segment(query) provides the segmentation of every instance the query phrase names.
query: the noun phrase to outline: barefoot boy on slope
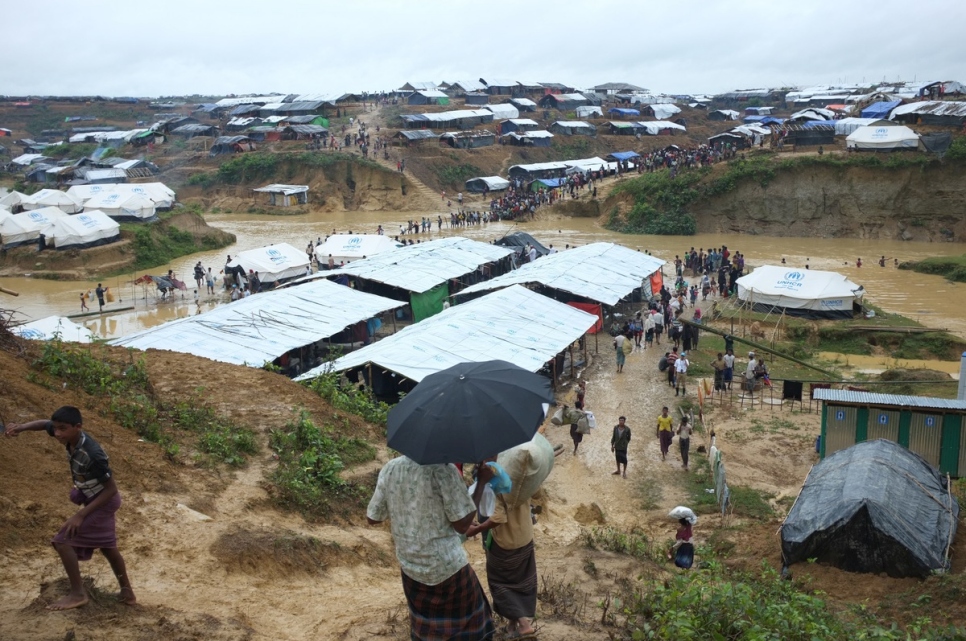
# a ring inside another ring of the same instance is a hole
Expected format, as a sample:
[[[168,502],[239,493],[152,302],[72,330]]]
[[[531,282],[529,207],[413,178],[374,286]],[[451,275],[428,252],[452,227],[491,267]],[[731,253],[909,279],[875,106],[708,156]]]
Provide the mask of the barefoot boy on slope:
[[[81,413],[76,407],[64,406],[54,412],[50,420],[37,420],[22,424],[8,424],[4,435],[15,438],[22,431],[44,431],[65,445],[75,488],[70,493],[70,501],[83,507],[67,520],[52,542],[62,561],[70,582],[70,593],[47,607],[52,610],[64,610],[83,606],[89,601],[83,585],[78,561],[91,559],[94,549],[100,549],[109,562],[120,586],[119,601],[132,606],[136,600],[127,574],[124,560],[117,548],[115,525],[115,514],[122,502],[108,462],[108,457],[98,443],[83,431]]]

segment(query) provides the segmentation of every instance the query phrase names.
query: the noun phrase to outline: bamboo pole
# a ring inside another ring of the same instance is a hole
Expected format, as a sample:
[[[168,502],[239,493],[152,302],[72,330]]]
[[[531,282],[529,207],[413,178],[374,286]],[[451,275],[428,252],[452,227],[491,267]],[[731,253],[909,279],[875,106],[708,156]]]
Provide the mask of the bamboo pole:
[[[826,376],[832,378],[836,377],[832,373],[801,360],[755,342],[744,338],[736,337],[731,335],[734,341],[749,345],[754,348],[793,362],[813,370],[820,372]],[[700,330],[707,331],[722,336],[728,336],[726,332],[713,328],[703,324],[696,324],[689,320],[681,318],[683,324],[697,326]]]

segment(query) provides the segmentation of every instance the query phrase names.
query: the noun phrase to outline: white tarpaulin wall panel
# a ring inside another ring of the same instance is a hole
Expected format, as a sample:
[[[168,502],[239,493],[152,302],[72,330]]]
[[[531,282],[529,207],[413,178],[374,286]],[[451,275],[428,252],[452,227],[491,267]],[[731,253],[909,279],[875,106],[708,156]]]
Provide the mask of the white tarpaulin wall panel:
[[[847,148],[864,149],[917,149],[919,145],[919,135],[909,128],[904,126],[865,126],[857,129],[847,136],[846,141]]]
[[[95,338],[95,334],[85,327],[74,323],[66,317],[51,316],[14,327],[11,331],[22,338],[32,340],[52,340],[57,336],[63,342],[91,343]]]
[[[790,310],[808,310],[819,314],[851,316],[853,301],[864,294],[864,290],[841,274],[834,272],[798,269],[771,265],[764,265],[737,280],[738,298],[756,305],[784,308]]]
[[[175,192],[162,183],[157,182],[151,183],[108,183],[96,185],[77,185],[70,187],[66,193],[83,203],[100,193],[113,192],[128,194],[136,194],[145,196],[154,202],[156,207],[164,209],[171,208],[176,200]]]
[[[321,273],[325,277],[343,274],[370,280],[417,293],[423,293],[453,278],[458,278],[476,270],[484,264],[496,261],[514,253],[513,249],[480,242],[460,237],[451,237],[394,249],[363,260],[358,260],[339,269]]]
[[[250,296],[205,313],[176,320],[114,340],[110,344],[144,350],[149,348],[187,353],[217,361],[259,367],[291,350],[328,338],[361,321],[365,321],[400,306],[400,302],[361,292],[323,279],[306,284]]]
[[[668,129],[686,131],[686,127],[676,123],[664,120],[659,120],[655,121],[643,121],[636,123],[645,129],[648,135],[659,135],[660,131]]]
[[[407,327],[393,335],[342,357],[329,365],[339,372],[371,363],[418,382],[428,375],[463,362],[479,362],[497,359],[513,363],[529,371],[536,372],[558,353],[580,337],[599,320],[596,316],[538,294],[520,286],[514,286],[448,309],[432,317]],[[295,379],[304,380],[319,376],[324,368],[316,368]]]
[[[5,207],[11,211],[18,205],[20,205],[23,199],[27,198],[27,196],[17,191],[11,191],[0,198],[0,207]]]
[[[66,213],[71,214],[82,211],[82,204],[75,198],[66,192],[52,189],[43,189],[30,196],[22,197],[21,204],[25,210],[33,210],[48,207],[57,207]]]
[[[400,247],[401,243],[393,240],[389,237],[382,235],[335,234],[331,236],[314,250],[316,259],[322,264],[327,264],[330,254],[337,265],[341,261],[352,261],[371,256]]]
[[[653,110],[655,117],[659,120],[665,120],[671,116],[681,112],[680,108],[673,104],[652,104],[648,106]]]
[[[74,247],[83,248],[108,243],[118,239],[120,235],[120,225],[102,212],[97,210],[88,212],[56,218],[46,232],[48,244],[52,239],[55,248],[60,249]]]
[[[876,118],[868,118],[850,117],[833,121],[835,129],[835,136],[846,136],[852,133],[857,129],[861,127],[870,125],[881,120]]]
[[[58,208],[49,207],[43,209],[30,211],[12,215],[0,222],[0,236],[4,249],[36,241],[41,233],[45,233],[57,218],[69,216]]]
[[[123,220],[148,220],[156,217],[156,207],[154,201],[143,195],[118,192],[103,192],[95,195],[84,203],[84,211],[97,210],[102,211],[110,217]]]
[[[532,263],[527,263],[514,271],[472,286],[459,293],[464,294],[501,288],[516,284],[538,283],[546,287],[560,290],[607,305],[614,305],[623,298],[642,286],[642,282],[666,263],[661,259],[611,243],[594,243],[588,245],[545,256]]]
[[[241,252],[225,267],[235,268],[241,266],[247,274],[251,271],[257,272],[261,282],[266,284],[275,281],[305,275],[306,267],[310,265],[309,258],[304,250],[300,250],[286,243],[280,243],[274,245]]]

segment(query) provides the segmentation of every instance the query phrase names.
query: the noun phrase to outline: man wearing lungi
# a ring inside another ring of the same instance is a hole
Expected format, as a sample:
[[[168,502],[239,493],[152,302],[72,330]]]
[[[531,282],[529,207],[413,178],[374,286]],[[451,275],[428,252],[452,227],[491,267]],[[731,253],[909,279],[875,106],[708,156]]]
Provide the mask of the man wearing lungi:
[[[81,607],[88,602],[79,567],[79,561],[90,560],[95,549],[100,549],[110,564],[120,586],[119,601],[132,606],[136,599],[127,574],[124,560],[117,547],[115,514],[121,504],[121,497],[116,486],[106,453],[95,440],[82,430],[82,419],[80,411],[76,407],[64,406],[54,412],[50,420],[37,420],[22,424],[7,424],[5,435],[12,438],[24,431],[44,431],[65,445],[74,487],[70,494],[70,501],[83,507],[68,519],[51,542],[60,556],[70,583],[70,594],[47,606],[51,610],[64,610]]]
[[[476,575],[469,563],[459,535],[465,533],[472,523],[476,508],[456,467],[450,464],[420,465],[406,456],[399,456],[386,464],[380,472],[375,490],[367,510],[367,521],[373,525],[389,519],[398,561],[401,567],[402,581],[410,612],[411,636],[412,641],[481,641],[491,639],[494,631],[490,607]]]
[[[466,532],[468,538],[480,533],[491,533],[485,540],[487,577],[495,611],[509,621],[506,631],[510,638],[518,639],[529,638],[535,633],[532,623],[536,610],[538,585],[533,537],[533,524],[529,499],[514,506],[509,505],[507,494],[496,494],[493,514],[480,524],[472,525]],[[478,469],[477,495],[483,494],[480,489],[493,475],[492,467],[481,464]],[[474,496],[474,500],[478,501],[480,497]]]

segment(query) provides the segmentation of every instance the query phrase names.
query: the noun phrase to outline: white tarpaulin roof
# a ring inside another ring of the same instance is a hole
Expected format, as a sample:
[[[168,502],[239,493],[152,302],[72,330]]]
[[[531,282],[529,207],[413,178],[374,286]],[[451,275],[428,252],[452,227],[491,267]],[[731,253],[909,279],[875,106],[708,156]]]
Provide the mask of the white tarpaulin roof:
[[[11,162],[15,164],[24,166],[28,166],[32,164],[36,161],[47,158],[41,154],[23,154],[19,156],[12,159]]]
[[[862,297],[864,290],[840,273],[792,268],[785,266],[764,265],[755,269],[750,274],[743,276],[736,281],[739,299],[757,304],[795,309],[805,309],[819,311],[830,311],[851,310],[853,300]],[[838,301],[834,306],[830,308],[830,301]]]
[[[673,115],[681,112],[680,108],[673,104],[652,104],[648,106],[653,110],[655,117],[661,120],[665,120]]]
[[[611,243],[599,242],[548,255],[526,264],[511,272],[462,290],[460,294],[490,290],[517,284],[538,283],[549,288],[561,290],[590,300],[609,305],[615,305],[623,298],[642,286],[643,280],[661,268],[665,261],[644,253]]]
[[[517,108],[510,104],[495,104],[491,105],[487,105],[485,109],[493,113],[495,119],[515,119],[519,118],[519,112]]]
[[[659,120],[655,121],[641,121],[636,123],[645,129],[649,135],[658,135],[662,130],[671,129],[686,131],[686,127],[676,123],[664,120]]]
[[[52,340],[57,336],[63,342],[91,343],[95,339],[95,335],[85,327],[74,323],[66,317],[51,316],[11,328],[12,333],[29,340]]]
[[[240,266],[244,268],[246,274],[250,271],[258,272],[260,282],[264,283],[296,277],[304,274],[310,264],[308,256],[304,250],[300,250],[287,243],[281,243],[273,245],[240,252],[226,267],[234,268]]]
[[[919,135],[909,128],[904,126],[864,126],[857,129],[847,136],[846,141],[847,148],[864,149],[917,149],[919,145]]]
[[[149,183],[110,183],[94,185],[76,185],[69,188],[67,193],[83,203],[99,193],[113,192],[143,195],[152,200],[158,208],[171,208],[176,200],[175,192],[164,184],[159,182]]]
[[[43,209],[35,210],[12,215],[0,222],[0,239],[2,239],[3,247],[7,248],[32,242],[38,239],[41,233],[45,233],[56,218],[69,216],[58,208],[49,207]]]
[[[509,188],[511,183],[507,180],[499,176],[490,176],[486,177],[478,177],[465,181],[468,187],[470,182],[481,181],[486,185],[488,190],[493,191],[500,191]]]
[[[65,192],[53,189],[43,189],[30,196],[26,196],[21,199],[21,204],[25,210],[32,210],[47,207],[57,207],[61,209],[66,213],[71,214],[81,211],[83,207],[77,199]]]
[[[328,237],[325,242],[315,247],[315,256],[320,263],[326,264],[330,254],[337,265],[342,261],[352,261],[371,256],[402,246],[401,244],[387,236],[381,235],[336,234]]]
[[[597,106],[580,106],[575,108],[575,112],[577,117],[582,118],[587,117],[592,115],[596,115],[603,116],[603,111],[601,107]]]
[[[250,104],[265,104],[278,101],[286,96],[273,95],[271,96],[257,96],[230,98],[225,98],[220,100],[215,103],[216,106],[224,108]]]
[[[56,218],[45,233],[49,243],[52,238],[54,246],[58,249],[68,248],[74,246],[90,246],[106,240],[119,238],[120,230],[119,224],[101,211],[96,210],[88,212]]]
[[[846,136],[852,133],[857,129],[861,127],[867,126],[879,121],[881,119],[873,118],[848,117],[834,121],[835,136]]]
[[[102,192],[87,200],[84,205],[85,211],[99,210],[114,218],[147,220],[156,216],[156,207],[154,201],[143,195],[123,192]]]
[[[450,237],[399,248],[351,263],[340,269],[323,272],[325,277],[342,274],[382,283],[415,293],[423,293],[453,278],[458,278],[474,271],[484,264],[496,261],[514,253],[513,249],[458,237]]]
[[[22,202],[22,200],[28,196],[17,191],[11,191],[5,194],[0,200],[0,206],[4,207],[11,210]]]
[[[186,353],[222,362],[259,367],[291,350],[326,339],[361,321],[365,321],[387,311],[402,306],[400,302],[361,292],[323,279],[298,286],[252,295],[202,314],[182,318],[113,340],[110,344],[143,350],[156,349]]]
[[[339,371],[372,363],[417,382],[429,375],[460,363],[486,361],[496,359],[508,361],[536,373],[551,359],[580,337],[599,320],[596,316],[538,294],[520,286],[514,286],[445,310],[437,315],[405,328],[393,335],[343,356],[330,365]],[[320,375],[324,368],[318,368],[301,375],[296,380],[310,379]]]

